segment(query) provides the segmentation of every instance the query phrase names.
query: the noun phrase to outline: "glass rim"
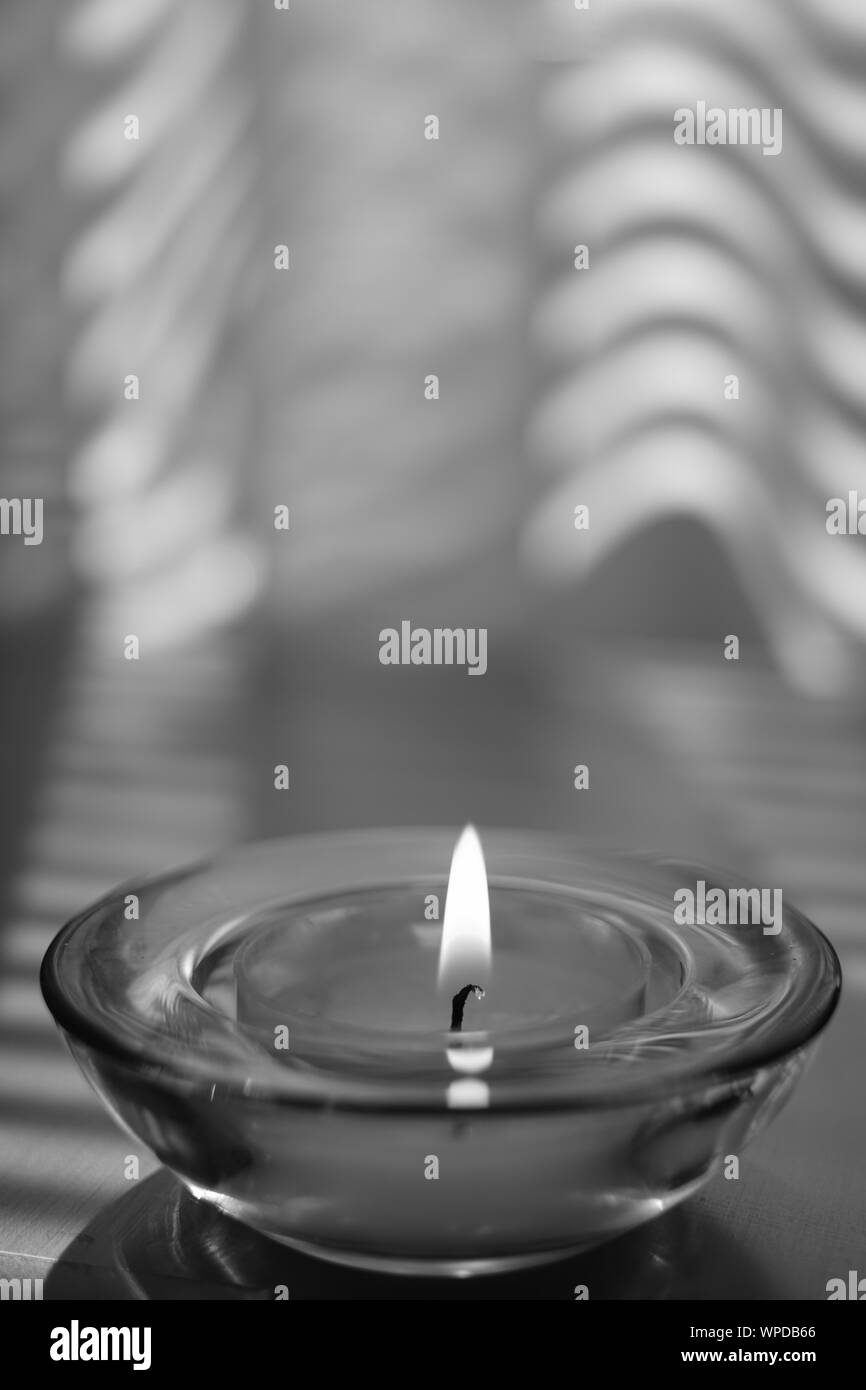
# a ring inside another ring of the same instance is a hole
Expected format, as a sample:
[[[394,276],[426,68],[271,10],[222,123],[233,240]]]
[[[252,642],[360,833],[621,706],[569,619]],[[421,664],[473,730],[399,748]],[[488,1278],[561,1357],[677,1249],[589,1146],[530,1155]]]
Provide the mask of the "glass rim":
[[[340,1068],[282,1066],[250,1048],[235,1058],[180,1042],[139,1018],[118,1015],[116,1000],[87,1001],[81,986],[96,954],[110,952],[109,921],[129,894],[168,893],[186,887],[201,911],[182,939],[217,930],[219,887],[239,872],[244,879],[239,899],[219,904],[224,931],[240,913],[331,897],[337,892],[399,886],[442,875],[442,856],[458,834],[450,827],[337,831],[255,842],[179,869],[126,881],[71,918],[51,941],[42,962],[40,981],[47,1007],[71,1043],[164,1087],[215,1085],[252,1103],[290,1107],[327,1106],[355,1111],[442,1114],[448,1076],[409,1078],[401,1074],[357,1075]],[[724,1044],[667,1058],[634,1056],[628,1067],[586,1057],[562,1075],[489,1075],[492,1097],[483,1109],[454,1110],[454,1117],[540,1111],[605,1111],[689,1094],[706,1086],[735,1085],[761,1068],[777,1064],[808,1046],[832,1018],[842,990],[838,955],[820,929],[794,907],[784,903],[781,947],[771,952],[777,968],[786,944],[792,993],[764,1018],[757,1034],[746,1025]],[[574,886],[586,894],[603,868],[605,889],[630,881],[632,907],[640,908],[640,883],[656,889],[655,875],[704,876],[708,882],[738,884],[740,877],[703,865],[655,854],[637,854],[557,832],[494,829],[481,831],[491,881],[504,887],[533,885]],[[303,893],[286,894],[286,877],[318,857],[328,866],[317,888],[315,867]],[[393,865],[384,878],[374,874],[363,884],[351,881],[353,855],[364,865],[370,853]],[[532,879],[502,873],[503,863],[536,865]],[[368,1042],[394,1040],[387,1030],[363,1029]],[[423,872],[399,872],[402,857],[426,866]],[[335,857],[346,865],[343,877],[327,880]],[[271,892],[262,897],[260,874],[269,865]],[[482,1040],[483,1029],[462,1035]],[[555,864],[557,878],[545,878]]]

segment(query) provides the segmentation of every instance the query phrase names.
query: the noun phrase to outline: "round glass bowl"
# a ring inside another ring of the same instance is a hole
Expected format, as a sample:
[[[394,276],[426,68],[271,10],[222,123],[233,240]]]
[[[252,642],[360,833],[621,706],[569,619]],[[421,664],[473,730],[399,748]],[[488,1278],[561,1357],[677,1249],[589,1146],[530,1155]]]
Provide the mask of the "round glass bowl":
[[[694,1190],[752,1138],[788,1097],[839,997],[839,960],[819,930],[786,903],[772,921],[741,910],[742,924],[681,923],[682,890],[743,905],[750,886],[694,865],[610,853],[557,837],[498,830],[482,834],[490,888],[493,964],[484,999],[469,998],[462,1033],[450,1032],[450,1003],[436,992],[436,974],[453,831],[417,829],[304,837],[243,847],[210,863],[118,889],[63,928],[48,950],[42,969],[43,994],[77,1061],[111,1111],[200,1197],[277,1240],[323,1257],[372,1269],[460,1275],[518,1267],[582,1250],[662,1212]]]

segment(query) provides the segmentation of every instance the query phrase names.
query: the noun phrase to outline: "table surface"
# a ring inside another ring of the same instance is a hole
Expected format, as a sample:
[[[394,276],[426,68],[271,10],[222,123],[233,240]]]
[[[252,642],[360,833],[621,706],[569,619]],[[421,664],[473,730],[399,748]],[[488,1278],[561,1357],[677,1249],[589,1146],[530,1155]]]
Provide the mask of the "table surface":
[[[46,1298],[270,1298],[276,1283],[288,1284],[293,1298],[572,1299],[575,1284],[587,1283],[592,1298],[824,1299],[827,1280],[862,1267],[866,1243],[866,1137],[861,1067],[866,1043],[866,949],[862,921],[866,884],[866,723],[858,701],[810,703],[788,691],[754,655],[734,665],[690,647],[580,647],[554,659],[504,639],[483,682],[456,671],[390,671],[356,635],[229,634],[169,656],[134,663],[103,655],[83,619],[64,636],[46,629],[16,640],[2,701],[0,760],[6,787],[0,860],[0,1276],[42,1278]],[[65,1053],[42,1003],[36,978],[41,955],[58,926],[89,899],[121,879],[197,858],[237,839],[350,825],[466,822],[566,829],[736,867],[783,890],[825,929],[843,960],[843,1002],[815,1060],[785,1110],[743,1156],[739,1181],[714,1180],[676,1211],[591,1253],[529,1274],[451,1283],[387,1278],[340,1269],[275,1246],[195,1201],[111,1120]],[[579,761],[590,766],[590,791],[575,793],[570,769]],[[273,766],[291,765],[291,792],[273,791]],[[128,1179],[130,1153],[140,1160],[139,1178]]]

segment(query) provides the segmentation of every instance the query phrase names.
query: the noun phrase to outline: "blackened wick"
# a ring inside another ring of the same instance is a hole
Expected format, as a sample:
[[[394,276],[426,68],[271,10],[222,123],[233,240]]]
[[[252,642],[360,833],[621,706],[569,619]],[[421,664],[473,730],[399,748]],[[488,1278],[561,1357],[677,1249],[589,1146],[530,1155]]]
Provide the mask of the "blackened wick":
[[[462,1031],[464,1010],[469,995],[473,993],[479,998],[484,998],[484,990],[481,986],[474,984],[468,984],[452,997],[451,1031],[456,1032]]]

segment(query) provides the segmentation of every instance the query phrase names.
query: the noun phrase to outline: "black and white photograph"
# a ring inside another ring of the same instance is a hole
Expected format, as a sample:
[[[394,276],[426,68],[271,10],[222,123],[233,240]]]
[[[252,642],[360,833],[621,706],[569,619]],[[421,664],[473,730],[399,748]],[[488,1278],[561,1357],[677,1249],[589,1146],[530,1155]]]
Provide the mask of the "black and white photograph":
[[[246,1374],[298,1325],[297,1302],[572,1302],[571,1332],[608,1369],[806,1363],[829,1376],[855,1316],[822,1305],[866,1300],[866,14],[865,0],[1,0],[0,42],[0,1329],[24,1366],[62,1375],[172,1373],[179,1334],[198,1347],[184,1365],[215,1376],[235,1343]],[[251,1321],[248,1302],[290,1304]],[[234,1304],[215,1327],[208,1304]]]

